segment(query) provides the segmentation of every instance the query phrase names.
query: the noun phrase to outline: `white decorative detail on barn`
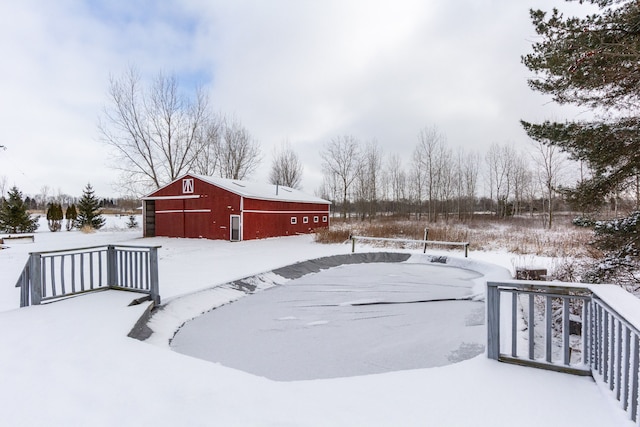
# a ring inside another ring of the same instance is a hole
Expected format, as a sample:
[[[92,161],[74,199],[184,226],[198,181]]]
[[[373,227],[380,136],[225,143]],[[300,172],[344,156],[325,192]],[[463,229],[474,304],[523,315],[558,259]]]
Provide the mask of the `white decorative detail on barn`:
[[[182,180],[182,192],[186,194],[189,194],[194,192],[194,179],[192,178],[186,178]]]

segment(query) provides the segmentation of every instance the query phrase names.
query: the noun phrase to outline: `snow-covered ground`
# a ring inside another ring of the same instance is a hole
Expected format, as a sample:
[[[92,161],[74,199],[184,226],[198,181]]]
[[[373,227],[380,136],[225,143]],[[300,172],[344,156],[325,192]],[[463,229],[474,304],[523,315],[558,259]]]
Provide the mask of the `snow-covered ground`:
[[[234,243],[193,239],[141,238],[141,231],[125,229],[126,218],[110,218],[106,230],[91,234],[72,232],[49,233],[44,225],[35,235],[35,243],[13,244],[10,249],[0,250],[0,329],[3,335],[0,350],[0,424],[5,425],[106,425],[138,426],[149,425],[299,426],[469,426],[619,426],[632,425],[610,397],[590,379],[503,364],[487,359],[485,355],[445,366],[339,378],[296,381],[277,381],[170,351],[166,340],[175,324],[218,303],[239,299],[241,292],[230,289],[207,289],[213,286],[278,268],[298,261],[349,252],[350,245],[316,245],[310,235]],[[167,309],[163,317],[151,322],[160,331],[145,343],[126,336],[145,309],[144,305],[128,307],[132,294],[108,290],[41,306],[18,309],[19,291],[13,286],[31,251],[102,245],[108,243],[160,245],[160,292]],[[470,261],[489,261],[512,269],[516,258],[504,253],[470,253]]]

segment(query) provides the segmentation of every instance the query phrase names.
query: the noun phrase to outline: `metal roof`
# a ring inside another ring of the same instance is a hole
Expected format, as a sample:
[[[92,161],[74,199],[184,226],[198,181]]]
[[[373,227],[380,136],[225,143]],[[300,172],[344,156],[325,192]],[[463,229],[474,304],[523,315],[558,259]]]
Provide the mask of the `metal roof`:
[[[177,179],[171,183],[184,179],[187,175],[193,177],[241,196],[254,199],[274,201],[310,203],[331,204],[331,202],[296,189],[291,188],[286,186],[240,180],[228,179],[189,173]],[[159,191],[157,190],[143,198],[146,199],[154,199],[151,195]]]

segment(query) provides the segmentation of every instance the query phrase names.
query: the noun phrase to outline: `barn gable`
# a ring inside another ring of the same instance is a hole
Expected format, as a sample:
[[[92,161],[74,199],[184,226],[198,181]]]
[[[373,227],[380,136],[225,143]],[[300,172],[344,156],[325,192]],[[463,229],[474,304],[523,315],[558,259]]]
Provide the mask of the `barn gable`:
[[[193,174],[188,174],[144,197],[144,237],[158,236],[203,238],[233,240],[241,240],[309,233],[319,228],[328,227],[330,202],[288,187],[212,177]]]

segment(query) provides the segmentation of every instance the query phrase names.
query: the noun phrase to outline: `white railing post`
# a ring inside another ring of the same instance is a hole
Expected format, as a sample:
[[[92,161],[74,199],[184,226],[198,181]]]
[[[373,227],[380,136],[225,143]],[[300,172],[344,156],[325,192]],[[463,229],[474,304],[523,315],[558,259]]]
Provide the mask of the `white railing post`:
[[[37,305],[41,304],[42,296],[42,270],[41,255],[38,253],[31,253],[30,256],[30,283],[31,287],[30,291],[31,295],[31,305]]]
[[[499,359],[500,349],[500,292],[497,283],[487,282],[487,289],[486,301],[487,309],[487,354],[490,359],[497,360]]]
[[[159,285],[158,262],[158,254],[157,247],[151,247],[149,250],[150,277],[150,295],[152,300],[156,305],[160,305]]]
[[[117,255],[116,250],[114,245],[107,245],[107,253],[106,257],[107,265],[107,286],[114,286],[118,285],[117,274],[118,269],[117,262]]]

